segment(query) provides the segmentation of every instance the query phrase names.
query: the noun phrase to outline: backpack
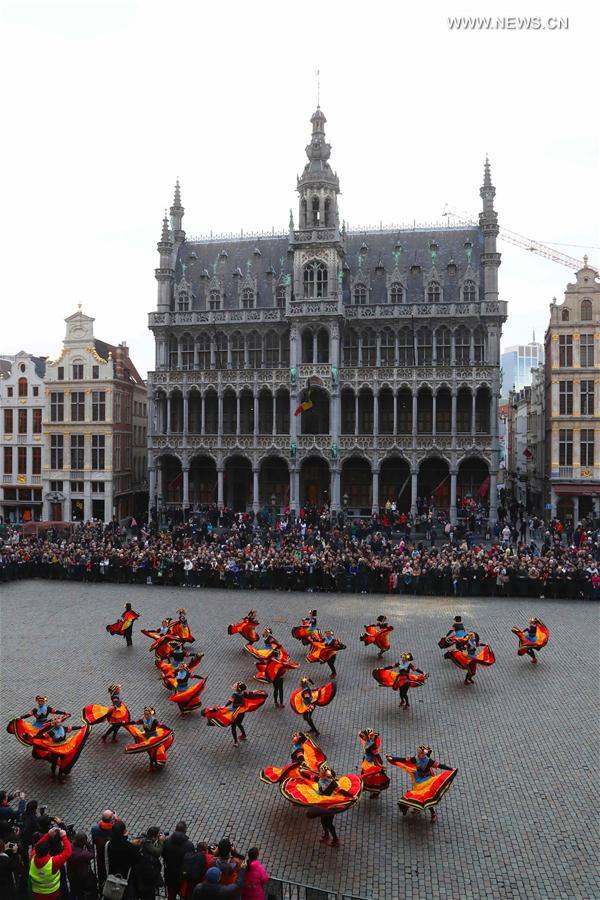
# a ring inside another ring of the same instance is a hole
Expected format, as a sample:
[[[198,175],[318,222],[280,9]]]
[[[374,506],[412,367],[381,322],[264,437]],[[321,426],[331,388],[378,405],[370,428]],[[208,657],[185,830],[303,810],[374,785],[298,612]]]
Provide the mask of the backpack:
[[[140,861],[136,864],[135,871],[135,879],[137,888],[142,892],[163,886],[163,881],[161,871],[161,863],[159,858],[149,852],[143,843],[140,849]]]

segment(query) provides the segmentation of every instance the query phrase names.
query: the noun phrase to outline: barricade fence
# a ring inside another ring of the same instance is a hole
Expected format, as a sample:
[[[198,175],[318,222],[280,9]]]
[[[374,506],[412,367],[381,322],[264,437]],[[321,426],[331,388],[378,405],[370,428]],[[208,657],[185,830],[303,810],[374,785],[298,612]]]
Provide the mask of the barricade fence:
[[[369,898],[361,897],[354,895],[332,891],[271,877],[268,883],[266,891],[266,900],[369,900]]]

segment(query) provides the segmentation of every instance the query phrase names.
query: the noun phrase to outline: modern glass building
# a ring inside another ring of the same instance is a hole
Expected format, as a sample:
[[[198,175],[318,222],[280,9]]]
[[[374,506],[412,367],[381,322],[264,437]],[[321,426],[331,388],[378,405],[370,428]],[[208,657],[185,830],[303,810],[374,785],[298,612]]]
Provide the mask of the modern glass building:
[[[532,383],[531,369],[544,364],[544,348],[542,344],[535,341],[535,333],[531,342],[527,344],[521,344],[508,347],[501,353],[501,403],[507,403],[509,391],[513,389],[518,392]]]

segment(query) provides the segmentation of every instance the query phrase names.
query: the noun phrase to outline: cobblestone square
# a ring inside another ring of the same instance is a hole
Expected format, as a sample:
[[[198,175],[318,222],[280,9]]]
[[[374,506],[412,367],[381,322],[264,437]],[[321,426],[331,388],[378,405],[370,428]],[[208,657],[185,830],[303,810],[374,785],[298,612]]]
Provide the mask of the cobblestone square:
[[[104,726],[95,727],[75,769],[64,785],[51,783],[49,770],[2,729],[2,787],[23,789],[69,821],[88,829],[107,805],[116,809],[134,835],[154,823],[169,831],[183,817],[193,838],[215,840],[227,833],[243,851],[256,843],[270,874],[375,900],[444,896],[455,898],[594,898],[600,896],[598,873],[598,607],[590,602],[431,598],[202,590],[30,581],[1,586],[3,722],[30,709],[38,692],[47,694],[51,704],[72,712],[74,723],[85,703],[106,703],[109,682],[123,683],[123,699],[136,717],[146,702],[155,705],[159,719],[175,728],[175,741],[163,771],[149,772],[146,755],[126,757],[122,750],[128,740],[122,734],[117,745],[99,741]],[[259,711],[246,717],[248,742],[234,749],[229,730],[208,727],[198,711],[182,721],[159,679],[141,627],[152,627],[185,605],[198,650],[206,654],[198,671],[208,677],[202,703],[215,706],[227,700],[233,681],[243,679],[254,688],[254,664],[239,635],[227,637],[227,626],[256,606],[261,627],[269,624],[304,672],[323,685],[328,667],[309,665],[290,631],[312,604],[319,609],[319,625],[332,627],[348,648],[337,655],[338,693],[331,705],[315,714],[321,745],[338,774],[358,770],[361,758],[358,731],[370,725],[381,733],[384,753],[408,756],[424,740],[432,745],[436,758],[460,769],[454,784],[438,808],[439,821],[432,826],[427,815],[400,816],[396,803],[409,781],[401,771],[390,767],[391,788],[373,802],[366,795],[355,808],[335,819],[342,844],[337,850],[318,844],[319,826],[257,777],[264,764],[281,765],[288,759],[291,732],[302,724],[287,703],[297,672],[285,678],[285,710],[275,709],[271,698]],[[362,626],[384,612],[395,629],[386,664],[394,663],[403,649],[412,651],[417,666],[431,674],[427,686],[411,692],[411,711],[399,710],[397,694],[377,686],[370,673],[378,664],[375,651],[358,642]],[[445,660],[437,642],[458,612],[494,648],[496,665],[478,671],[474,687],[464,687],[461,672]],[[512,625],[522,627],[533,613],[550,627],[550,640],[536,667],[517,655]],[[128,600],[142,617],[135,625],[133,649],[104,630],[119,615]]]

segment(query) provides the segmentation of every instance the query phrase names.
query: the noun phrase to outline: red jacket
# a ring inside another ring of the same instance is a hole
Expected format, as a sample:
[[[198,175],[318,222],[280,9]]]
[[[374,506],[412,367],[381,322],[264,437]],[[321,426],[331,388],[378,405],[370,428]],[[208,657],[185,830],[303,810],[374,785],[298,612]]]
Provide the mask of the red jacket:
[[[51,857],[52,861],[52,872],[54,873],[59,870],[62,865],[69,859],[72,853],[72,847],[70,841],[66,836],[62,838],[62,852],[57,855],[51,856],[47,854],[41,857],[37,855],[37,848],[38,844],[51,840],[51,834],[48,832],[39,839],[33,850],[31,855],[34,859],[34,863],[38,868],[42,868],[46,864]]]

